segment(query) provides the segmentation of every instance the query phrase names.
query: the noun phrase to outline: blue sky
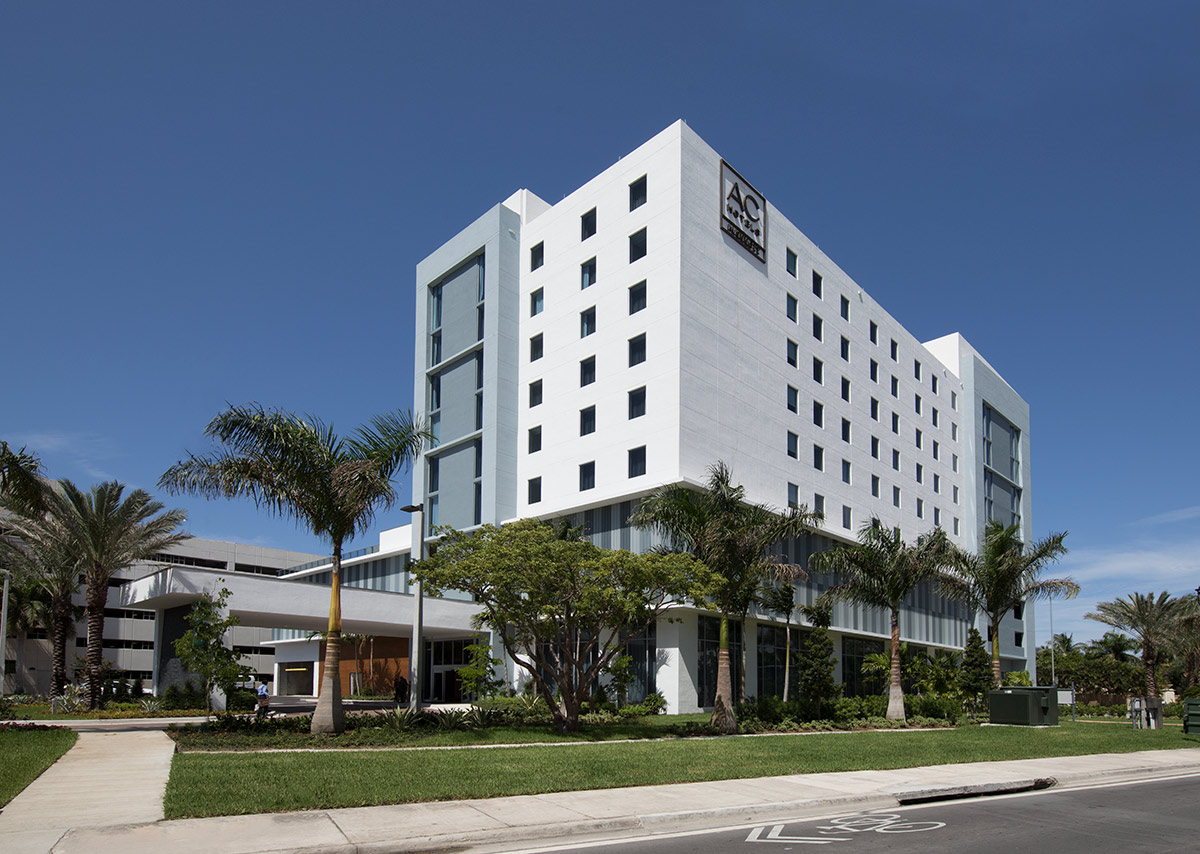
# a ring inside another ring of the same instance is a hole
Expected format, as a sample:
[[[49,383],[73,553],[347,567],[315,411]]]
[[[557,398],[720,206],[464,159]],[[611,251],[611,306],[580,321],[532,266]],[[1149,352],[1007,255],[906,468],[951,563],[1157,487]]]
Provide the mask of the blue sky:
[[[1086,639],[1104,631],[1081,617],[1098,602],[1136,590],[1187,593],[1200,584],[1200,501],[1193,435],[1199,422],[1196,235],[1200,234],[1200,8],[1193,3],[707,3],[113,3],[6,3],[0,10],[0,345],[4,366],[0,437],[38,451],[52,475],[87,484],[112,477],[147,490],[185,450],[206,451],[201,429],[227,403],[255,402],[319,414],[344,430],[411,400],[412,268],[429,251],[520,186],[555,201],[681,116],[920,339],[961,331],[1031,404],[1035,535],[1066,529],[1071,553],[1059,568],[1085,585],[1079,600],[1055,604],[1055,629]],[[166,497],[187,510],[194,535],[321,552],[325,547],[289,521],[271,519],[242,503]],[[394,510],[379,525],[407,521]]]

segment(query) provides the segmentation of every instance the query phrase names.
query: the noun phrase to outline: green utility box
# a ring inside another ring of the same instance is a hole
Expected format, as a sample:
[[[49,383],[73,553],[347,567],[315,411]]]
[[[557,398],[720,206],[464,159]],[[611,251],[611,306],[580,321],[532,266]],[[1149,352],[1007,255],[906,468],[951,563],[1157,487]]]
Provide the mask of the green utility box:
[[[1183,713],[1183,728],[1185,733],[1189,733],[1194,730],[1200,732],[1200,698],[1188,698],[1184,700]]]
[[[991,723],[1017,725],[1058,726],[1057,689],[1052,687],[1006,687],[992,690],[989,695],[989,715]],[[1200,716],[1196,723],[1200,727]]]

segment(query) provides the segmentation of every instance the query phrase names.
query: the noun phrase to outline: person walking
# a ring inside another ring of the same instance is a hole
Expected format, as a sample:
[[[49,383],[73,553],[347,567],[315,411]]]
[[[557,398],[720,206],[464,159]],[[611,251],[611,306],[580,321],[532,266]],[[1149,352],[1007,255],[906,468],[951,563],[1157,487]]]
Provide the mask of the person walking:
[[[266,683],[259,682],[257,688],[257,703],[256,720],[260,721],[265,719],[268,716],[270,708],[270,694]]]

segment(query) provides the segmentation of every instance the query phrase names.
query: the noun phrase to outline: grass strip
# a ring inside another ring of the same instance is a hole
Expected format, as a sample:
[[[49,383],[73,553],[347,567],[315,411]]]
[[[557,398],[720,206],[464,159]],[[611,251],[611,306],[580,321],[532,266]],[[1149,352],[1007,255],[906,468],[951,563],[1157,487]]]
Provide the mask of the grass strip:
[[[211,754],[178,754],[174,758],[165,798],[167,818],[197,817],[465,799],[820,772],[884,769],[964,762],[1004,760],[1200,746],[1200,738],[1173,731],[1133,731],[1128,725],[1066,724],[1058,728],[968,727],[945,731],[791,735],[762,738],[687,739],[626,744],[586,744],[567,750],[551,747],[482,750]]]
[[[74,745],[78,734],[67,729],[27,730],[18,726],[0,727],[0,807],[4,806]]]

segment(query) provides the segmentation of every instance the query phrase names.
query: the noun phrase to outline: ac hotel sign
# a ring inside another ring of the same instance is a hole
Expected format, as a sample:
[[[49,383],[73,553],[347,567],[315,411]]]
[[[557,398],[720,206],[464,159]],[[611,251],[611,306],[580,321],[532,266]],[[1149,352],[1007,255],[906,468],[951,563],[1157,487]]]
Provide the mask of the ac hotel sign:
[[[721,164],[721,229],[760,261],[766,263],[766,199],[722,159]]]

